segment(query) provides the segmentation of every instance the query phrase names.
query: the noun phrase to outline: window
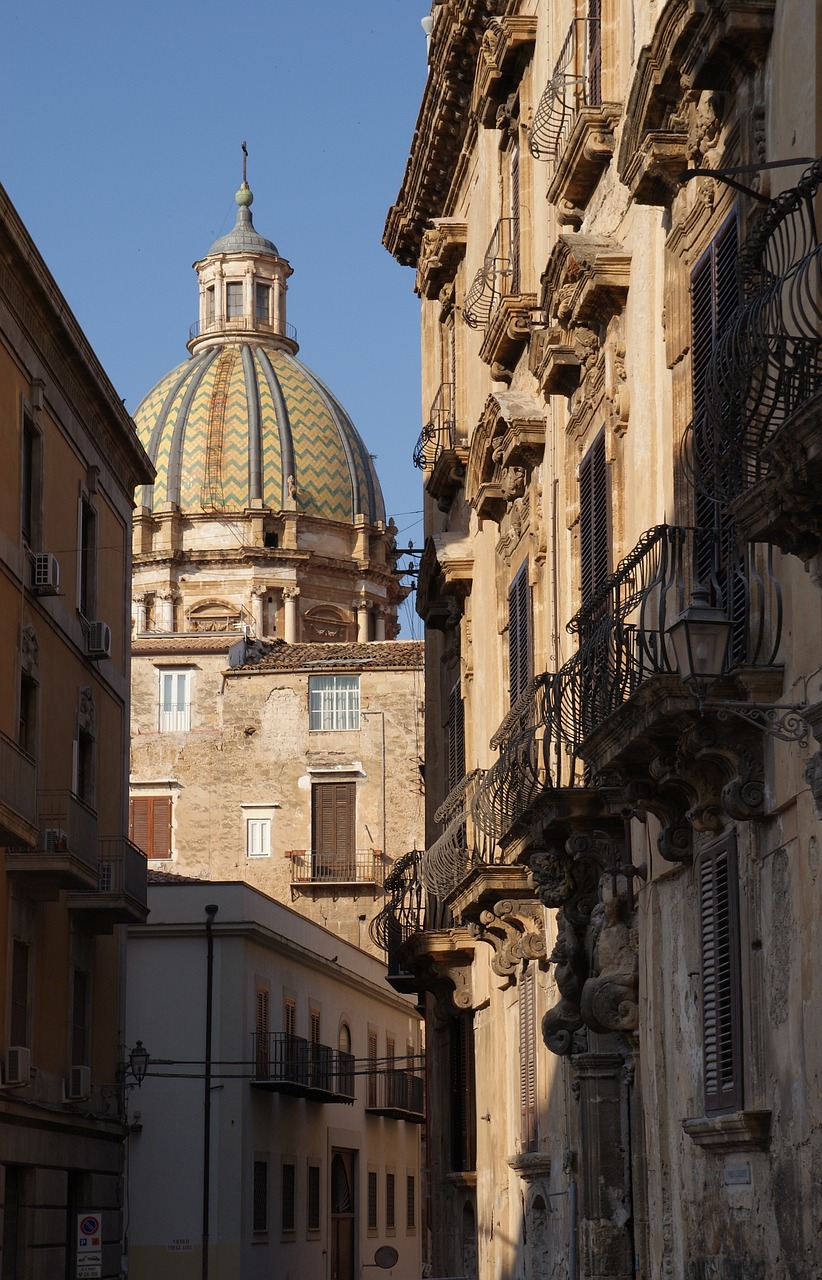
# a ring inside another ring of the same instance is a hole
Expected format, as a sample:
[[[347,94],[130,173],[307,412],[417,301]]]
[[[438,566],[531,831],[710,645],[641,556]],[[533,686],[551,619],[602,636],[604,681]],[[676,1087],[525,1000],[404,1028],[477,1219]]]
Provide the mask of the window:
[[[254,1233],[265,1233],[268,1229],[268,1160],[255,1159],[253,1163],[252,1212],[252,1229]]]
[[[528,562],[525,561],[516,575],[509,589],[509,682],[510,705],[514,704],[527,687],[532,677],[531,638],[531,596],[528,578]]]
[[[248,857],[271,857],[271,819],[246,819],[246,853]]]
[[[580,500],[580,540],[581,596],[583,604],[589,600],[603,584],[611,571],[610,494],[604,427],[583,458],[579,470]]]
[[[227,319],[241,317],[243,313],[243,286],[242,282],[230,282],[226,284],[226,313]]]
[[[207,326],[213,325],[215,317],[215,289],[213,285],[207,288],[205,292],[205,322]]]
[[[164,669],[159,671],[159,729],[161,733],[183,732],[190,730],[191,688],[191,670]]]
[[[449,794],[465,776],[465,727],[464,702],[461,693],[461,683],[459,678],[449,691],[447,703],[446,741],[447,763],[447,790]]]
[[[80,728],[78,732],[78,738],[75,742],[74,780],[73,791],[76,796],[91,808],[95,808],[95,741],[93,737],[87,730]]]
[[[536,1079],[538,1049],[536,1027],[536,1001],[535,968],[530,964],[522,975],[518,984],[519,1000],[520,1095],[521,1119],[521,1151],[531,1152],[538,1150],[537,1077]]]
[[[473,1015],[469,1012],[459,1015],[450,1022],[450,1065],[452,1106],[451,1111],[451,1167],[454,1172],[464,1172],[474,1170],[476,1165],[476,1137]]]
[[[30,949],[27,943],[19,939],[13,939],[12,951],[11,1000],[9,1037],[11,1046],[29,1046],[29,979]]]
[[[414,1231],[416,1224],[416,1197],[415,1176],[409,1173],[406,1178],[406,1227],[409,1232]]]
[[[87,499],[83,498],[80,503],[78,549],[78,585],[77,606],[83,617],[90,620],[94,620],[96,609],[97,526],[97,515],[95,509]]]
[[[29,548],[37,548],[39,543],[40,504],[41,486],[41,450],[40,437],[30,416],[24,412],[23,419],[23,429],[21,475],[21,531],[23,540]]]
[[[735,835],[731,833],[720,842],[701,853],[698,862],[698,876],[701,925],[704,1089],[706,1113],[736,1110],[743,1106],[742,1069],[741,986],[737,856]]]
[[[21,750],[32,758],[36,757],[37,697],[38,685],[26,672],[21,673],[19,718],[18,727],[18,744]]]
[[[89,1065],[89,1012],[88,1007],[89,985],[89,974],[84,970],[75,967],[73,980],[71,1065]]]
[[[376,1171],[369,1170],[367,1176],[367,1228],[369,1232],[376,1232],[378,1227],[377,1184],[378,1176]]]
[[[296,1033],[296,1000],[292,997],[285,997],[284,1004],[284,1031],[287,1036],[294,1036]]]
[[[318,1163],[309,1163],[307,1171],[307,1231],[313,1233],[319,1232],[321,1228],[321,1207],[320,1202],[321,1170]]]
[[[269,1019],[269,990],[264,986],[258,983],[255,990],[255,1060],[257,1077],[268,1077],[270,1052]]]
[[[394,1230],[396,1225],[395,1216],[395,1174],[392,1172],[386,1172],[386,1229],[389,1233]]]
[[[282,1234],[292,1234],[296,1228],[296,1219],[295,1215],[296,1203],[296,1164],[284,1161],[282,1165],[281,1227]]]
[[[347,1024],[343,1022],[340,1027],[338,1042],[338,1048],[343,1053],[350,1054],[352,1041],[350,1029]]]
[[[360,729],[360,676],[328,675],[309,677],[309,705],[310,717],[309,726],[312,731],[354,730]]]
[[[165,859],[172,857],[171,826],[172,802],[171,797],[140,796],[132,798],[130,802],[129,831],[130,840],[150,858]]]
[[[368,1034],[368,1065],[367,1088],[367,1107],[377,1107],[378,1088],[377,1065],[378,1041],[377,1032],[369,1029]]]
[[[270,286],[256,282],[255,287],[255,316],[258,322],[269,323],[270,307]]]
[[[312,873],[315,879],[356,880],[356,847],[355,838],[356,784],[352,782],[337,783],[315,783],[312,789]]]

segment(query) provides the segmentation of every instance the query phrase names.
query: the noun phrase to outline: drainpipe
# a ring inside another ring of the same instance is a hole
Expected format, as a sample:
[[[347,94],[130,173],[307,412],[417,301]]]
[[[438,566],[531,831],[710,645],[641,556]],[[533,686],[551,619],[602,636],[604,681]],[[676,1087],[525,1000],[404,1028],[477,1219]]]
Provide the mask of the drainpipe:
[[[214,918],[218,910],[218,905],[206,905],[207,971],[206,1002],[206,1030],[204,1088],[203,1202],[202,1213],[202,1280],[208,1280],[209,1268],[209,1216],[210,1194],[210,1159],[212,1038],[213,968],[214,952],[212,928]]]

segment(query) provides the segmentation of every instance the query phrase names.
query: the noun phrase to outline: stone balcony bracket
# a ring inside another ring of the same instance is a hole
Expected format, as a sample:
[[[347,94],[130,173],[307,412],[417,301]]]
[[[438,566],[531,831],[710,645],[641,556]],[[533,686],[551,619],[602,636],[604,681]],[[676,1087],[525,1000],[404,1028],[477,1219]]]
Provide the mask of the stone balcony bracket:
[[[578,227],[582,223],[586,207],[604,170],[610,162],[614,152],[616,130],[622,114],[621,104],[605,103],[597,106],[583,106],[579,108],[575,122],[546,191],[546,199],[555,206],[560,223]]]
[[[465,255],[467,242],[467,226],[465,222],[450,218],[439,218],[434,220],[434,225],[423,233],[417,270],[416,288],[420,296],[430,300],[439,297],[444,287],[453,282],[460,264]]]
[[[694,1143],[707,1151],[722,1155],[729,1152],[746,1151],[766,1151],[770,1142],[771,1110],[746,1110],[739,1112],[684,1119],[681,1126]]]
[[[533,316],[537,308],[537,297],[535,293],[502,295],[490,318],[479,354],[482,361],[492,367],[492,376],[498,381],[510,382],[513,371],[522,349],[530,339]]]
[[[536,1182],[546,1182],[550,1178],[551,1168],[551,1155],[547,1152],[538,1151],[534,1152],[522,1152],[508,1157],[506,1163],[527,1185]]]
[[[533,14],[492,18],[486,28],[480,47],[471,103],[472,111],[483,126],[490,127],[495,124],[499,105],[510,91],[518,68],[531,55],[537,35],[537,19]]]
[[[559,324],[567,332],[579,326],[602,331],[614,315],[620,314],[624,308],[630,283],[631,256],[618,243],[607,237],[563,233],[558,237],[541,278],[540,306],[545,315]]]
[[[544,452],[546,418],[544,406],[531,394],[500,391],[488,397],[479,423],[473,434],[466,468],[465,497],[481,517],[500,522],[509,504],[524,494],[533,470],[539,463]]]

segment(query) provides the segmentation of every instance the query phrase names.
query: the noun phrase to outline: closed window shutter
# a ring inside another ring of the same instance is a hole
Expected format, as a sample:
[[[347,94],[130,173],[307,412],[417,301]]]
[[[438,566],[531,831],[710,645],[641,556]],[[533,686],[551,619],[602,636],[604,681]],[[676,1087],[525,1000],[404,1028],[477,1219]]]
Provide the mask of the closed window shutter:
[[[255,995],[255,1031],[256,1059],[257,1071],[259,1075],[266,1075],[269,1063],[269,991],[263,987],[257,987]]]
[[[459,679],[449,692],[448,701],[448,719],[446,731],[447,761],[447,787],[449,794],[463,778],[465,774],[465,759],[464,704],[461,694],[461,684]]]
[[[604,429],[599,434],[580,464],[579,478],[580,488],[580,536],[581,592],[583,603],[590,599],[607,579],[611,569],[610,536],[610,495]]]
[[[171,858],[171,797],[135,797],[130,802],[130,840],[150,858]]]
[[[537,1106],[536,1073],[537,1052],[535,1028],[535,987],[533,966],[529,966],[522,976],[518,985],[519,999],[520,1082],[521,1128],[522,1150],[527,1152],[537,1150]]]
[[[476,1166],[475,1077],[474,1058],[473,1019],[472,1013],[465,1013],[452,1020],[451,1027],[451,1151],[452,1169],[456,1172],[473,1171]]]
[[[531,678],[531,609],[530,588],[528,580],[528,565],[527,560],[519,570],[509,589],[509,688],[510,702],[512,706],[527,687]]]
[[[314,785],[312,795],[313,818],[312,829],[312,847],[315,863],[315,869],[351,866],[353,875],[355,848],[355,783],[319,783]]]
[[[731,834],[722,843],[701,854],[698,867],[701,924],[704,1086],[706,1112],[737,1110],[743,1105],[741,1034],[741,991],[737,865],[735,837]]]

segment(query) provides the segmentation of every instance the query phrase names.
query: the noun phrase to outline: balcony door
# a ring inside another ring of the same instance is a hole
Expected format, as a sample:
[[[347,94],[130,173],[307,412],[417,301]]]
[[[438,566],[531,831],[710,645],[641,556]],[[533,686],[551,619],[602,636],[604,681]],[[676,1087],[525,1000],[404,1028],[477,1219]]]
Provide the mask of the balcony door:
[[[352,782],[315,783],[312,790],[312,841],[313,875],[316,880],[328,880],[332,881],[351,880],[356,878],[355,829],[355,806],[356,784]]]
[[[357,1152],[345,1149],[332,1149],[330,1206],[331,1210],[331,1280],[355,1280],[356,1224],[355,1176]]]

